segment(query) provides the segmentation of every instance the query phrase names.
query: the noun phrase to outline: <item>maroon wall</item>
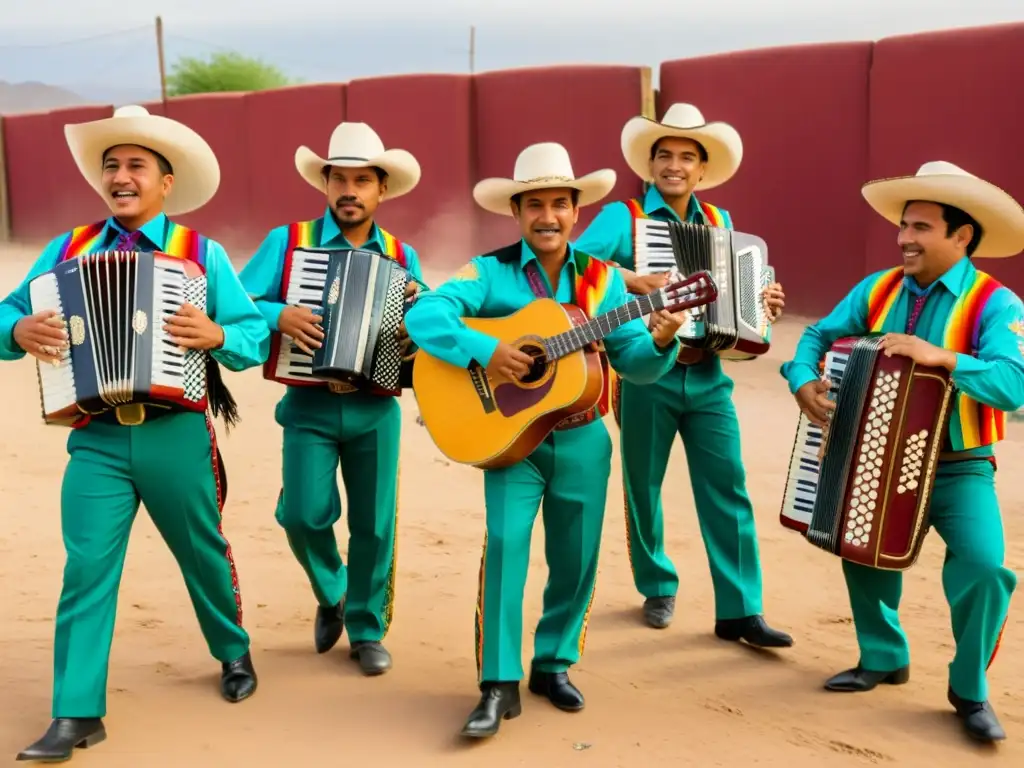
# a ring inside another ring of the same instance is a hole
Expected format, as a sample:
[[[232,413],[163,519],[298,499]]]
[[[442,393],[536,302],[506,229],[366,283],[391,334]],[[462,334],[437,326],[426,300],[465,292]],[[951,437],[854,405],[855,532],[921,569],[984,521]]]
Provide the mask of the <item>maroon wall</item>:
[[[865,216],[859,192],[867,165],[868,80],[872,45],[868,43],[844,43],[759,50],[664,63],[661,67],[659,117],[674,102],[688,102],[698,107],[707,121],[727,121],[739,131],[745,147],[738,173],[724,185],[703,192],[703,198],[730,211],[736,229],[761,236],[768,242],[769,259],[787,293],[787,311],[809,314],[824,313],[864,271]]]
[[[345,85],[340,84],[317,84],[250,93],[244,99],[244,144],[249,183],[249,207],[245,221],[248,231],[247,242],[256,244],[274,227],[294,221],[311,219],[323,214],[326,199],[323,194],[303,180],[296,170],[294,159],[296,150],[303,145],[323,156],[326,152],[331,132],[344,118]],[[252,255],[239,251],[238,256]]]
[[[658,115],[674,101],[694,102],[710,120],[728,120],[742,132],[745,148],[742,168],[730,183],[706,193],[707,199],[732,211],[737,228],[764,236],[787,293],[787,310],[793,314],[821,314],[867,271],[896,262],[895,230],[868,209],[859,187],[870,178],[914,173],[921,163],[938,158],[952,161],[1024,198],[1024,156],[1018,151],[1024,104],[1017,94],[1024,72],[1024,23],[888,38],[883,41],[785,47],[667,62],[660,67]],[[511,175],[518,152],[533,141],[556,141],[567,145],[577,174],[611,166],[620,176],[610,200],[638,193],[642,187],[622,160],[618,137],[625,121],[643,111],[650,71],[632,66],[568,66],[509,70],[475,75],[429,75],[375,78],[246,94],[210,94],[145,105],[153,112],[181,120],[203,134],[217,153],[223,170],[220,191],[207,207],[181,219],[231,246],[233,255],[244,259],[272,226],[320,214],[325,198],[301,180],[294,169],[294,151],[301,143],[325,153],[331,131],[342,118],[369,122],[388,146],[409,149],[421,162],[424,177],[416,191],[380,207],[380,223],[417,248],[426,263],[446,267],[517,236],[511,220],[480,211],[471,200],[472,185],[482,177]],[[105,215],[103,202],[80,177],[65,146],[63,124],[111,115],[110,105],[5,117],[3,123],[11,233],[14,240],[41,243],[70,227]],[[1020,290],[1024,285],[1024,259],[986,261],[984,267]],[[581,212],[578,235],[600,207],[592,205]]]
[[[643,184],[626,166],[620,147],[620,135],[624,123],[642,111],[645,84],[650,83],[643,68],[623,66],[573,66],[552,68],[527,68],[486,73],[476,76],[474,87],[477,179],[512,176],[517,155],[529,144],[550,141],[561,143],[568,149],[575,175],[580,176],[601,168],[613,168],[618,174],[617,183],[607,202],[637,194]],[[515,240],[519,234],[512,219],[485,212],[477,207],[478,249],[490,248]],[[578,236],[601,207],[599,203],[581,210],[575,232]]]
[[[914,174],[923,162],[947,160],[1005,189],[1019,201],[1024,201],[1024,154],[1021,150],[1024,127],[1024,98],[1019,87],[1024,80],[1024,23],[890,38],[876,44],[871,79],[869,179]],[[867,268],[876,269],[898,263],[897,229],[870,210]],[[1024,258],[982,260],[978,265],[1018,291],[1024,290]]]
[[[408,194],[380,206],[377,217],[383,227],[415,248],[422,261],[445,267],[459,265],[473,246],[472,227],[465,225],[474,215],[470,193],[473,182],[471,77],[467,75],[419,75],[415,76],[358,79],[349,84],[346,96],[346,119],[368,123],[380,136],[386,148],[403,148],[415,156],[421,167],[422,175],[418,186]]]

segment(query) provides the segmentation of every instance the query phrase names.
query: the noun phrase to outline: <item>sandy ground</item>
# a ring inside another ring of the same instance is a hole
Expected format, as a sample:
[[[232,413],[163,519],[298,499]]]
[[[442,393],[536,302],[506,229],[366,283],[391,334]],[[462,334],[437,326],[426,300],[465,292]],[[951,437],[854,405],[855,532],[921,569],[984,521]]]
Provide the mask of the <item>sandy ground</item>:
[[[473,610],[483,525],[482,473],[447,462],[415,420],[415,400],[405,396],[396,622],[387,641],[396,665],[384,678],[362,678],[347,659],[347,640],[327,656],[317,656],[312,646],[313,597],[272,516],[278,490],[281,434],[271,415],[282,390],[254,370],[229,378],[244,421],[222,444],[231,480],[224,527],[235,552],[260,686],[253,700],[231,707],[217,695],[218,665],[209,658],[176,566],[145,513],[138,516],[124,574],[110,670],[107,742],[74,758],[80,766],[164,768],[168,766],[271,766],[329,764],[392,766],[743,766],[935,765],[980,754],[964,739],[945,700],[946,666],[954,650],[940,580],[941,540],[931,535],[919,565],[907,575],[902,616],[913,646],[912,684],[852,697],[823,692],[822,680],[857,661],[856,644],[838,559],[816,551],[777,522],[797,412],[776,367],[791,351],[803,325],[791,319],[782,323],[769,358],[733,367],[750,492],[757,508],[768,618],[795,635],[796,647],[775,655],[715,640],[711,583],[694,513],[685,458],[677,443],[667,481],[668,543],[683,582],[675,624],[661,632],[644,626],[626,555],[617,453],[609,490],[600,576],[585,656],[572,675],[587,697],[587,710],[570,716],[525,693],[523,714],[489,742],[465,746],[455,736],[476,700],[473,654]],[[59,523],[59,494],[67,431],[41,425],[33,362],[5,364],[0,384],[3,414],[0,432],[0,711],[0,764],[41,734],[49,721],[52,635],[63,562]],[[1011,738],[986,759],[1005,766],[1024,764],[1024,693],[1014,684],[1024,676],[1024,615],[1018,595],[992,677],[992,700]],[[1001,447],[999,483],[1012,568],[1024,567],[1024,486],[1013,478],[1024,460],[1023,426],[1012,424],[1010,439]],[[537,525],[527,590],[523,663],[528,663],[544,580],[543,528]],[[0,294],[6,294],[25,275],[30,253],[0,250]]]

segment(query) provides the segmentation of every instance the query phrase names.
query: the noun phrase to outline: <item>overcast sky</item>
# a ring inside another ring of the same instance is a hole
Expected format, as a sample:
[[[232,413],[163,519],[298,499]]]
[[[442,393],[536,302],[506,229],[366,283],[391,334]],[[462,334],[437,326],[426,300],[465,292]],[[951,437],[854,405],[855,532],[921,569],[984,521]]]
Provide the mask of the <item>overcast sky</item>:
[[[182,55],[207,55],[219,49],[237,49],[275,64],[292,77],[309,82],[414,72],[466,72],[469,68],[468,26],[477,26],[475,70],[562,63],[621,63],[657,66],[660,61],[746,48],[835,40],[875,39],[896,34],[1024,20],[1024,0],[714,0],[700,4],[677,0],[514,0],[500,4],[466,0],[375,0],[362,4],[315,0],[0,0],[3,6],[0,30],[0,80],[17,82],[33,80],[74,88],[116,87],[159,92],[153,17],[163,14],[167,67]]]

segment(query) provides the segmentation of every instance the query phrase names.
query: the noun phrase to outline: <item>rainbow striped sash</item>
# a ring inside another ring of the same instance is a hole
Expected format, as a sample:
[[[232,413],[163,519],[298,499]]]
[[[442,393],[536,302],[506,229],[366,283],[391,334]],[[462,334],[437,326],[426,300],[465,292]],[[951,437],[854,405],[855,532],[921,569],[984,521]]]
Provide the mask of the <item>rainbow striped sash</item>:
[[[160,252],[173,257],[187,260],[205,267],[206,238],[185,226],[171,221],[167,219],[164,234],[164,246]],[[58,263],[102,250],[101,245],[108,219],[78,227],[69,232],[59,252]]]
[[[698,200],[698,204],[706,219],[709,225],[715,227],[732,229],[732,224],[731,217],[728,212],[718,208],[710,203]],[[649,218],[643,208],[643,203],[638,199],[632,198],[625,201],[627,207],[631,214],[632,220]]]
[[[959,296],[948,316],[943,334],[943,348],[967,355],[974,355],[977,349],[981,327],[981,318],[988,300],[1003,284],[986,273],[976,270],[965,280]],[[948,431],[948,439],[951,451],[961,451],[991,445],[1002,440],[1005,434],[1006,413],[979,402],[958,390],[954,390],[952,415]],[[881,333],[892,308],[903,294],[903,267],[897,267],[881,273],[869,291],[867,321],[869,332]]]

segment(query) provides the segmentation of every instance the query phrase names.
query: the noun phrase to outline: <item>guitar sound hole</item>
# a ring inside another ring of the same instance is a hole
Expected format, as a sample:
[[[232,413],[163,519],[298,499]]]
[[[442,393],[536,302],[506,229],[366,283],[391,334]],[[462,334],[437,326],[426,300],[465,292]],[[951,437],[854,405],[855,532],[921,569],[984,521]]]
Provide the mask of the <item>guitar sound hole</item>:
[[[534,344],[526,344],[519,347],[520,351],[524,352],[534,358],[534,363],[531,365],[530,370],[519,382],[526,384],[537,382],[542,378],[548,367],[547,360],[543,348]]]

